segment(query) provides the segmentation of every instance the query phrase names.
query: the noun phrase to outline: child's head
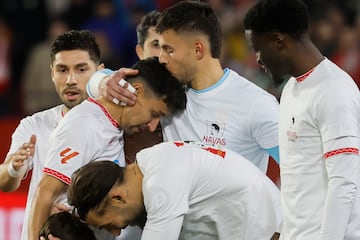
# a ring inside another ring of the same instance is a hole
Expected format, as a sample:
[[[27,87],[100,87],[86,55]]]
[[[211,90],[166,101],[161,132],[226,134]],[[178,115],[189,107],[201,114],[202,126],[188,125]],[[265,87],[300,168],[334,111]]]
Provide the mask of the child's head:
[[[48,235],[51,234],[56,237],[62,240],[96,240],[95,236],[92,230],[88,226],[88,225],[80,221],[80,219],[73,215],[68,212],[61,212],[50,216],[40,230],[39,237],[43,236],[47,240],[48,240]]]

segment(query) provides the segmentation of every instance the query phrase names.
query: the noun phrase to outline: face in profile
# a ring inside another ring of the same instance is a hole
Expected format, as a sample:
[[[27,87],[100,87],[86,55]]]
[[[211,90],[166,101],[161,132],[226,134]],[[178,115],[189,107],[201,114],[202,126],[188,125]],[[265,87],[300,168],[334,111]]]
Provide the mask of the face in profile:
[[[160,118],[169,114],[169,110],[166,104],[163,99],[156,96],[152,94],[148,94],[144,93],[143,85],[135,83],[132,85],[137,89],[138,95],[136,103],[134,106],[126,107],[124,108],[122,116],[120,120],[120,128],[128,134],[132,134],[140,132],[146,129],[151,132],[155,131],[160,121]]]
[[[248,43],[253,49],[256,55],[257,62],[272,79],[277,82],[282,80],[286,72],[287,67],[285,61],[284,62],[286,52],[285,49],[280,46],[282,44],[278,38],[279,34],[270,32],[271,33],[255,33],[251,30],[246,30],[245,35]]]
[[[177,34],[172,30],[167,30],[160,34],[159,41],[160,46],[161,50],[159,58],[160,63],[163,63],[173,76],[183,83],[188,84],[192,82],[195,78],[194,73],[196,73],[196,59],[194,43],[194,36],[183,34]]]

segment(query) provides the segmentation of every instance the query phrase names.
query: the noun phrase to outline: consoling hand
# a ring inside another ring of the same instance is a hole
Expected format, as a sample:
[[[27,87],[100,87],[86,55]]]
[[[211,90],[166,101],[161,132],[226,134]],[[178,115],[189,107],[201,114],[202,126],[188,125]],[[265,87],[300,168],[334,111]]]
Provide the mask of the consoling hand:
[[[62,239],[52,236],[54,235],[49,234],[47,238],[47,239],[44,237],[42,236],[38,239],[42,240],[60,240]]]
[[[134,105],[136,100],[136,94],[131,92],[127,90],[128,84],[129,83],[127,83],[122,86],[119,85],[120,80],[125,78],[127,76],[132,76],[138,74],[138,70],[129,68],[120,68],[120,69],[116,71],[112,74],[108,76],[107,76],[100,82],[100,86],[99,88],[100,94],[109,100],[117,104],[121,102],[125,103],[127,105]]]

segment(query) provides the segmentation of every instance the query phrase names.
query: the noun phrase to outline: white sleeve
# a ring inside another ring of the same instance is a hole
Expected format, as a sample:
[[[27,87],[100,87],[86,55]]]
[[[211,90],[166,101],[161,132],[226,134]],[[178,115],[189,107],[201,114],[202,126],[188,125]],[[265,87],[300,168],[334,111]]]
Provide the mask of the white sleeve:
[[[275,97],[262,94],[259,94],[254,102],[252,110],[249,114],[250,114],[250,125],[251,133],[253,137],[260,146],[264,149],[269,149],[278,146],[278,134],[279,112],[279,105]]]
[[[328,175],[328,192],[326,196],[321,227],[321,240],[330,240],[344,239],[349,220],[353,209],[353,201],[360,187],[360,159],[359,154],[351,151],[352,147],[346,148],[343,146],[353,146],[358,144],[357,138],[353,137],[346,137],[330,141],[324,143],[324,149],[334,149],[333,151],[325,153],[326,163],[326,167]]]
[[[160,225],[158,225],[156,229],[152,228],[150,228],[145,225],[144,230],[143,229],[141,240],[177,240],[179,237],[183,221],[183,216],[180,216],[164,224]]]
[[[82,116],[77,116],[76,121],[72,119],[74,121],[68,121],[70,118],[63,118],[57,128],[53,132],[50,137],[50,143],[46,161],[44,167],[43,172],[54,177],[67,184],[70,184],[70,179],[73,172],[93,159],[101,152],[102,141],[101,134],[102,129],[101,126],[94,128],[98,122],[91,118],[86,118]]]
[[[114,72],[113,71],[109,69],[103,69],[94,73],[90,78],[86,86],[86,90],[88,94],[89,97],[94,98],[100,97],[99,90],[99,86],[100,82],[105,76],[109,75]]]

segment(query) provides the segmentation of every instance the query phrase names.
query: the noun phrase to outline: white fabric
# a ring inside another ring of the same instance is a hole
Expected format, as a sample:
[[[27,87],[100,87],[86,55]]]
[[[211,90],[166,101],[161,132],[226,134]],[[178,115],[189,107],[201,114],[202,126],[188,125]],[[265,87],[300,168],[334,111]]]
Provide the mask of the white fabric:
[[[284,88],[281,99],[280,108],[280,121],[279,130],[281,182],[283,225],[282,239],[289,240],[311,240],[340,239],[351,240],[360,239],[360,196],[359,192],[360,184],[360,160],[358,152],[359,148],[360,124],[360,96],[359,91],[352,79],[343,71],[330,61],[326,59],[321,62],[306,79],[298,83],[295,78],[291,78]]]
[[[66,114],[57,127],[52,133],[50,137],[50,143],[48,156],[44,171],[47,174],[57,178],[67,184],[69,184],[72,173],[79,168],[92,161],[103,160],[118,161],[121,166],[125,166],[125,161],[123,149],[123,131],[119,129],[119,125],[102,106],[102,105],[95,100],[89,98],[74,108]]]
[[[29,141],[32,134],[36,134],[36,139],[35,152],[33,157],[30,161],[28,170],[32,169],[32,175],[29,187],[22,230],[21,240],[27,240],[27,228],[29,221],[29,216],[31,208],[32,201],[34,196],[34,192],[42,176],[42,170],[45,163],[46,158],[49,146],[49,138],[50,134],[56,126],[62,117],[62,113],[63,105],[60,105],[53,108],[40,112],[36,113],[21,120],[21,121],[14,133],[13,132],[11,146],[8,155],[13,153],[17,151],[20,146],[25,142]]]
[[[123,149],[123,131],[119,129],[118,123],[114,120],[103,106],[95,100],[90,98],[74,108],[66,114],[57,127],[52,133],[50,137],[50,142],[48,155],[44,168],[44,173],[54,177],[69,185],[72,173],[82,166],[92,161],[103,160],[108,160],[117,162],[120,166],[125,166],[125,159]],[[116,238],[108,232],[95,229],[93,230],[100,240],[111,239]],[[56,202],[68,203],[64,194],[58,198]],[[135,235],[139,235],[140,229],[133,231]],[[138,238],[123,238],[122,236],[117,239],[140,239]],[[126,235],[127,231],[126,229],[122,232]]]
[[[182,140],[201,141],[207,144],[211,144],[220,148],[225,147],[234,151],[242,155],[251,161],[265,173],[268,165],[268,153],[264,150],[278,146],[278,103],[274,96],[271,95],[230,69],[225,69],[223,77],[214,85],[206,89],[199,91],[192,89],[188,89],[186,93],[187,97],[187,102],[186,109],[182,114],[162,119],[161,124],[163,128],[164,141],[175,141]]]
[[[165,142],[143,150],[136,155],[139,167],[144,176],[142,187],[145,207],[147,211],[147,220],[143,232],[142,240],[165,239],[169,240],[182,239],[195,239],[200,240],[225,239],[269,240],[280,224],[280,194],[278,189],[269,178],[249,161],[232,151],[215,149],[214,147],[195,143],[173,142]]]

